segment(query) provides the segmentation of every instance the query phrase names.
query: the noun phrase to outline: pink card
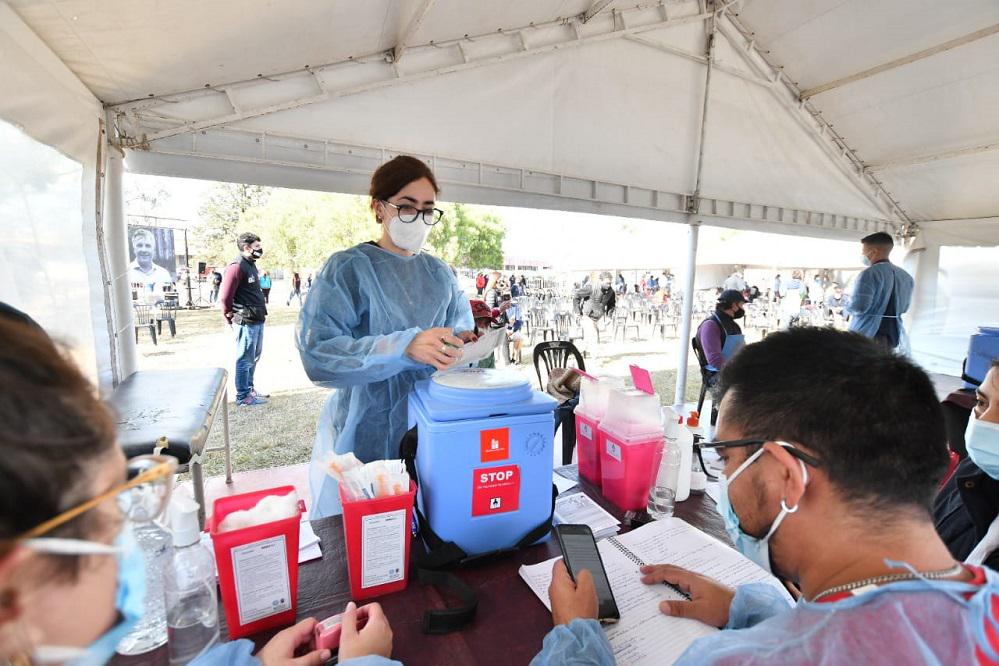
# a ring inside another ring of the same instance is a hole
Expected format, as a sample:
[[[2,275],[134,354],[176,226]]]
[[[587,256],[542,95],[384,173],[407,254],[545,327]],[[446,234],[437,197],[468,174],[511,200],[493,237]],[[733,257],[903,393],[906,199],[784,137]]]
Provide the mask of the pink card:
[[[640,390],[649,394],[655,394],[650,372],[636,365],[630,365],[630,370],[635,388]]]

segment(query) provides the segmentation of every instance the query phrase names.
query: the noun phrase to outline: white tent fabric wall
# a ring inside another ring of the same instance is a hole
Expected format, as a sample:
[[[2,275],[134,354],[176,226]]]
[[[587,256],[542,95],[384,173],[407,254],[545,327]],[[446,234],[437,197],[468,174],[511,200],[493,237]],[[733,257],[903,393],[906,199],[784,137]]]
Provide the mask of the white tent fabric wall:
[[[4,243],[0,244],[0,300],[29,313],[55,338],[67,343],[78,362],[91,378],[105,388],[112,383],[111,346],[105,293],[96,234],[98,149],[101,138],[100,121],[102,115],[99,102],[6,5],[0,4],[0,79],[8,93],[0,96],[0,165],[0,214],[4,227]]]

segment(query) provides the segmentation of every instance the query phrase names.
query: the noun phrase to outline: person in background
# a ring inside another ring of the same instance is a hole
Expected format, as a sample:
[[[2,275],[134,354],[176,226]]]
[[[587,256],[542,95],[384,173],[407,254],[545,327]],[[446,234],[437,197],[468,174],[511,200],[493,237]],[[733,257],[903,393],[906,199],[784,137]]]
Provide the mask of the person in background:
[[[511,280],[510,287],[510,293],[513,298],[518,298],[523,296],[523,288],[521,284],[517,281]]]
[[[833,282],[831,291],[825,300],[826,307],[830,315],[845,315],[845,310],[848,306],[850,301],[848,296],[844,291],[841,285]]]
[[[291,280],[291,289],[285,306],[290,306],[291,299],[297,297],[301,308],[302,303],[302,296],[301,292],[302,282],[299,272],[293,272]]]
[[[732,357],[745,346],[745,337],[737,320],[743,318],[745,314],[744,305],[746,301],[741,292],[734,290],[726,290],[719,295],[716,302],[715,311],[698,326],[696,337],[707,361],[708,379],[709,388],[715,388],[718,374]],[[719,398],[713,394],[709,425],[713,427],[717,423]]]
[[[987,568],[958,563],[935,532],[928,510],[947,461],[944,421],[932,381],[918,366],[855,334],[810,326],[774,333],[736,355],[721,373],[719,440],[701,445],[718,450],[725,465],[718,506],[736,548],[762,567],[799,584],[803,597],[792,607],[775,588],[761,582],[730,589],[709,578],[668,563],[641,567],[642,581],[646,585],[677,584],[691,599],[661,602],[660,610],[670,617],[693,619],[724,630],[695,640],[677,660],[676,665],[745,664],[991,664],[999,661],[999,575]],[[583,570],[574,583],[559,560],[549,590],[554,625],[533,665],[571,664],[613,665],[612,649],[595,617],[598,605],[591,575]],[[836,419],[815,418],[816,414],[836,414]]]
[[[504,294],[503,296],[504,304],[509,303],[509,307],[506,311],[508,337],[511,345],[509,362],[519,365],[522,361],[522,349],[524,342],[524,335],[521,330],[523,326],[523,316],[518,302],[513,300],[510,295]]]
[[[790,327],[796,324],[800,318],[802,304],[804,300],[806,289],[803,271],[796,268],[792,273],[792,278],[782,284],[782,289],[779,294],[781,306],[781,322],[784,327]]]
[[[733,290],[743,292],[746,288],[746,283],[741,272],[739,271],[735,271],[723,282],[723,291]]]
[[[403,154],[381,165],[373,174],[369,191],[371,211],[382,229],[380,238],[334,254],[327,261],[302,307],[297,330],[298,347],[306,374],[318,385],[334,389],[321,411],[310,468],[310,484],[313,501],[311,519],[342,513],[336,481],[325,472],[329,454],[352,452],[364,462],[398,457],[398,445],[407,428],[407,398],[415,383],[459,362],[462,344],[476,340],[469,302],[448,264],[422,250],[431,228],[444,214],[435,206],[439,189],[433,173],[424,161]]]
[[[478,296],[482,296],[487,283],[487,279],[485,275],[481,272],[476,275],[475,283],[477,294]]]
[[[308,293],[312,288],[313,278],[312,273],[309,273],[306,280],[306,293]]]
[[[965,434],[968,457],[961,461],[954,473],[936,496],[933,512],[936,529],[954,557],[969,563],[999,569],[999,359],[995,359],[976,392],[976,403]]]
[[[846,311],[852,315],[849,325],[849,330],[876,340],[888,349],[895,349],[900,345],[904,332],[901,317],[909,309],[914,285],[913,279],[905,270],[892,264],[889,259],[894,243],[890,234],[878,232],[862,238],[862,261],[867,268],[857,277]]]
[[[272,281],[268,271],[264,271],[260,276],[260,286],[264,296],[265,304],[269,304],[269,295],[272,288]]]
[[[212,271],[211,283],[210,302],[214,304],[217,302],[223,278],[222,274],[216,270]]]
[[[526,289],[527,285],[527,280],[525,275],[523,274],[522,273],[519,279],[519,285],[520,285],[522,289]]]
[[[492,309],[482,300],[474,299],[470,301],[470,306],[475,324],[475,333],[480,338],[488,334],[491,330],[500,326],[499,321],[500,311]],[[496,367],[495,350],[486,357],[477,362],[476,367],[480,368],[493,369]],[[504,338],[498,338],[498,342],[505,344]]]
[[[129,632],[142,616],[146,591],[144,561],[114,492],[126,482],[126,459],[116,441],[116,418],[62,348],[57,347],[43,330],[0,315],[0,370],[0,417],[4,421],[3,454],[0,458],[0,611],[0,663],[45,663],[104,664],[113,658],[118,640]],[[318,666],[331,658],[330,651],[308,650],[316,619],[308,618],[278,633],[253,656],[254,644],[246,639],[219,644],[192,663],[202,666],[248,666],[257,665]],[[399,664],[388,660],[392,647],[392,631],[380,605],[370,605],[366,627],[356,631],[356,607],[348,606],[339,653],[340,663],[363,666],[367,663]],[[107,499],[57,525],[71,510],[105,494]]]
[[[264,254],[260,237],[248,231],[238,237],[237,246],[240,251],[240,258],[234,261],[226,268],[221,289],[222,314],[228,326],[235,329],[236,339],[236,358],[235,367],[236,405],[241,406],[253,406],[267,403],[265,396],[257,394],[254,387],[255,368],[262,354],[263,335],[267,312],[264,296],[255,262]]]
[[[627,291],[627,284],[625,279],[623,275],[619,272],[617,275],[615,283],[615,288],[616,292],[620,295],[624,295]]]
[[[781,275],[777,274],[775,277],[773,285],[772,294],[775,301],[779,303],[783,287]]]

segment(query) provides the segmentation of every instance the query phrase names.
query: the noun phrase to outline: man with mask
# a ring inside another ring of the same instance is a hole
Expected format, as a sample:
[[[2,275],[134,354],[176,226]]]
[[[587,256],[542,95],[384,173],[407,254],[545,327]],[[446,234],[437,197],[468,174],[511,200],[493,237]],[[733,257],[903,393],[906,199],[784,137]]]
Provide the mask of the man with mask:
[[[265,399],[257,394],[254,388],[254,372],[262,352],[263,328],[267,313],[264,295],[260,285],[258,272],[255,263],[263,254],[261,239],[255,233],[245,232],[238,237],[237,246],[240,251],[240,258],[230,263],[224,274],[221,289],[222,314],[230,328],[235,328],[236,338],[236,361],[235,368],[236,404],[240,406],[252,406],[267,403]]]
[[[725,290],[718,296],[715,312],[699,325],[696,335],[708,362],[707,369],[713,373],[721,371],[725,364],[745,343],[743,332],[736,320],[743,318],[745,314],[743,307],[747,300],[739,290]]]
[[[934,505],[934,518],[937,530],[955,558],[999,570],[999,359],[996,359],[978,388],[976,395],[977,401],[965,434],[968,457],[963,460],[937,496]]]
[[[901,316],[909,309],[914,285],[913,279],[907,272],[891,263],[889,259],[894,243],[890,234],[878,232],[862,238],[862,262],[867,267],[857,278],[846,312],[852,315],[848,330],[873,338],[888,349],[894,349],[899,346],[903,331]]]
[[[993,663],[999,660],[999,637],[992,600],[999,591],[999,576],[988,569],[958,563],[935,532],[929,514],[930,503],[947,464],[944,423],[932,382],[918,366],[859,336],[830,329],[808,327],[774,333],[735,356],[721,374],[719,440],[701,445],[717,449],[725,464],[719,507],[729,534],[740,552],[777,575],[798,582],[803,597],[793,609],[767,584],[748,584],[731,590],[706,577],[669,564],[641,567],[643,584],[674,583],[689,594],[690,601],[664,601],[659,608],[668,616],[695,619],[725,630],[694,641],[676,664],[751,663],[799,664],[912,663]],[[574,584],[559,561],[549,590],[555,624],[534,664],[613,664],[611,648],[594,617],[597,607],[592,578],[584,572]],[[835,413],[835,420],[815,419],[817,413]]]

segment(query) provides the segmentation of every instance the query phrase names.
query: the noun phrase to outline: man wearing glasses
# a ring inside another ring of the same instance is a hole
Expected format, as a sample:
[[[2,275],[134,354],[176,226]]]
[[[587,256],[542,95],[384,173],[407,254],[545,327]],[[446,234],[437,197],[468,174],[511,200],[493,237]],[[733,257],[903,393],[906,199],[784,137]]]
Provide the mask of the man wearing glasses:
[[[736,663],[997,663],[999,642],[991,596],[999,593],[999,577],[989,569],[958,563],[937,535],[928,509],[947,464],[944,424],[932,383],[921,369],[862,336],[828,329],[802,328],[776,333],[743,350],[724,367],[720,380],[719,440],[701,445],[718,450],[725,464],[719,508],[735,546],[751,560],[801,588],[801,600],[791,609],[769,585],[753,584],[731,589],[701,575],[666,563],[642,568],[644,584],[674,583],[690,595],[690,601],[663,601],[661,611],[668,616],[694,619],[726,630],[694,641],[677,664]],[[597,606],[591,578],[582,575],[575,585],[558,563],[550,590],[555,625],[535,663],[614,663],[610,647],[594,618]]]

